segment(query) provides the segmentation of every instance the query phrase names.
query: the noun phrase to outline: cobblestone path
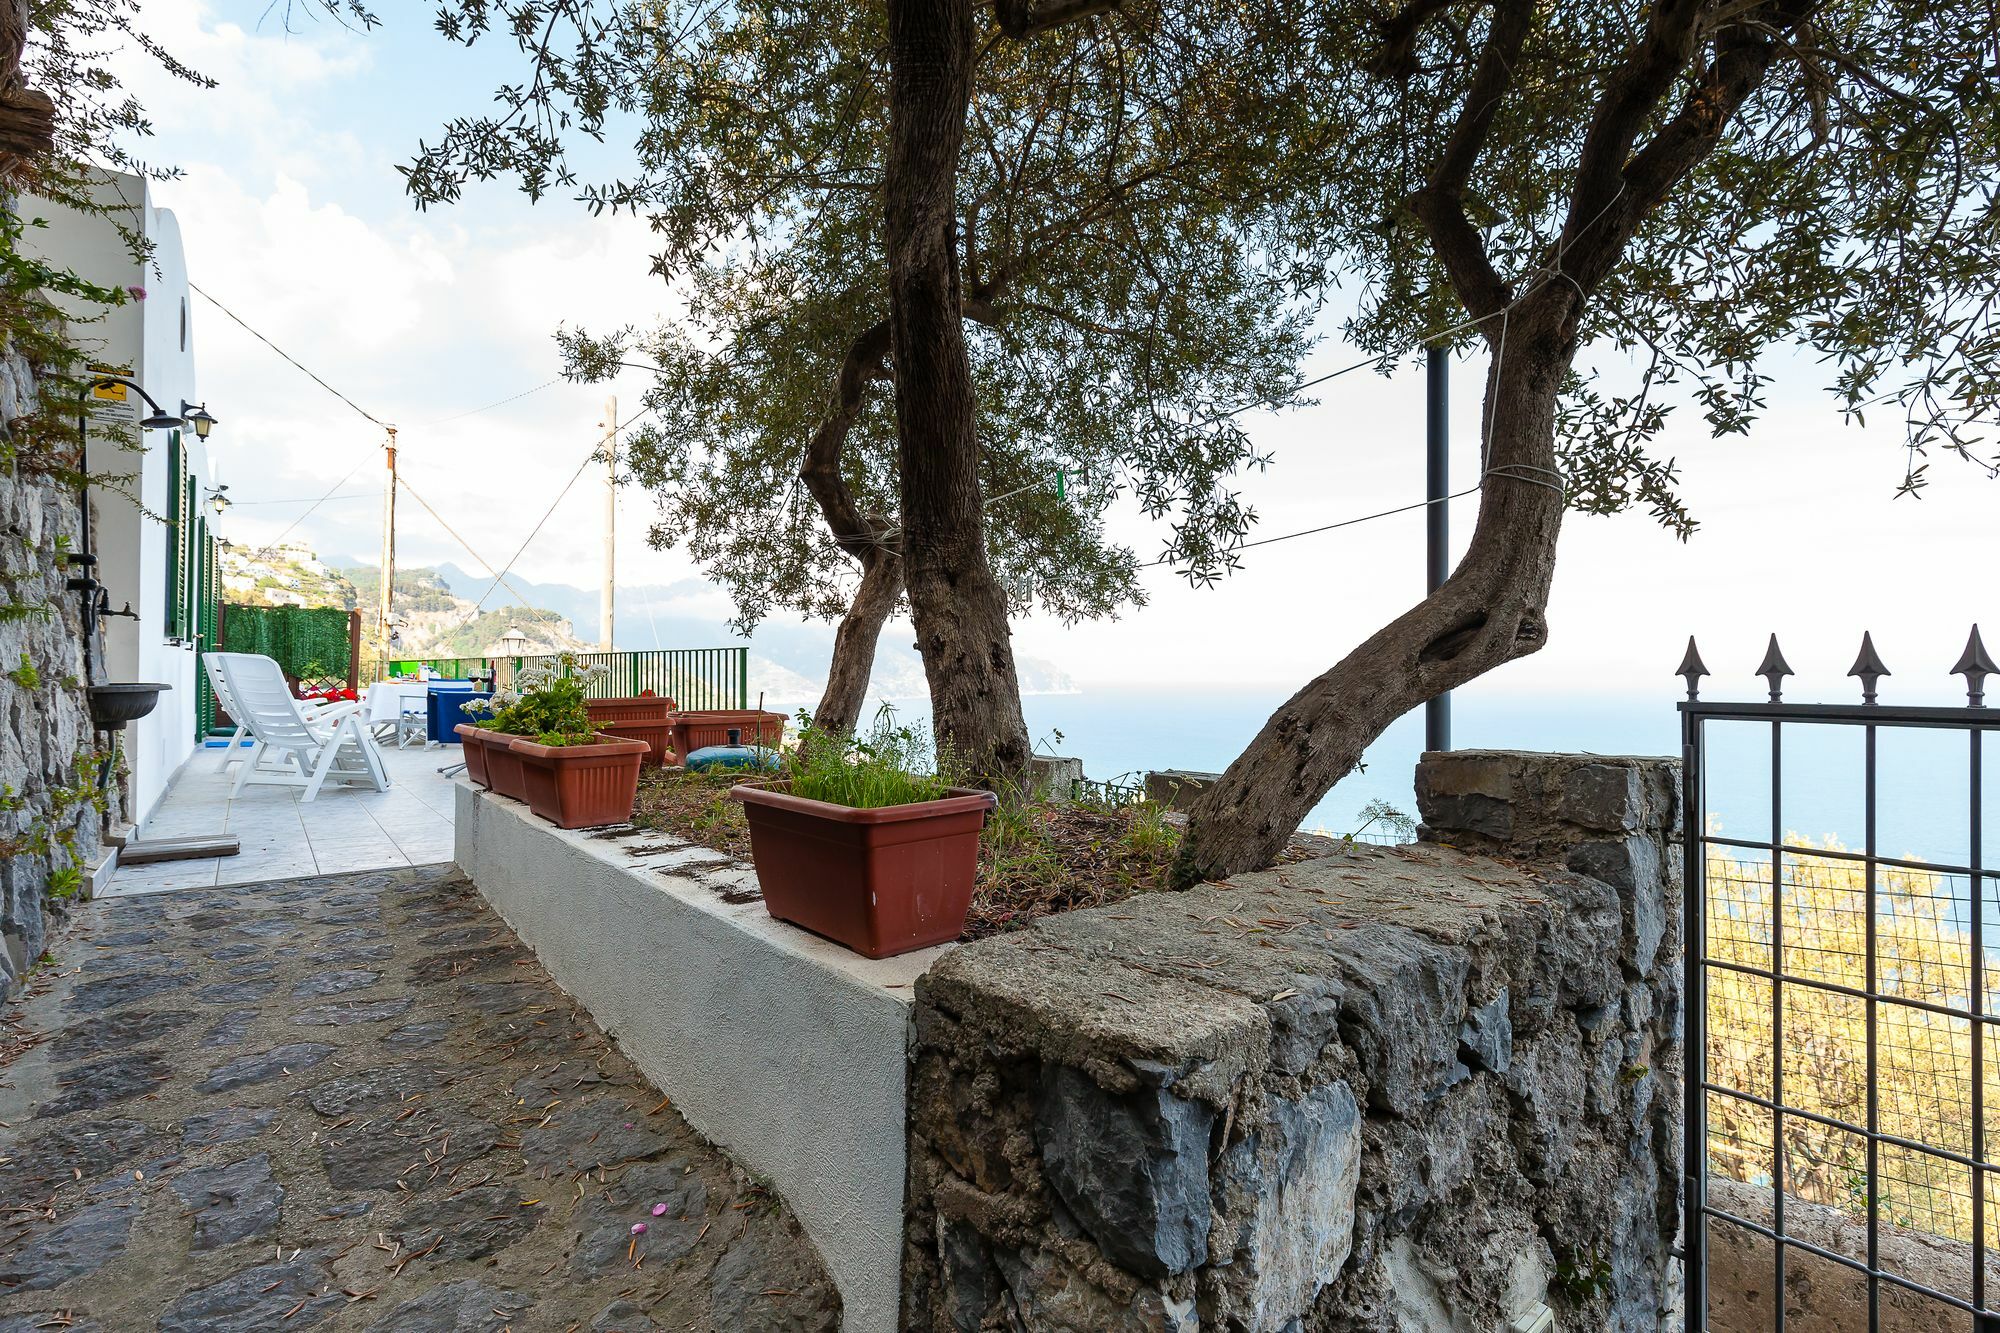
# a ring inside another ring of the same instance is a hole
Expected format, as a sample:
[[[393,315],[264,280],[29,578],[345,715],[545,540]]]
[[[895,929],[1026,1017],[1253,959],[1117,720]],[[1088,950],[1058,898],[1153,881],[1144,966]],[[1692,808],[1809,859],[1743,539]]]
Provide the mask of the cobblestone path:
[[[89,904],[22,999],[0,1015],[0,1333],[50,1329],[231,1333],[240,1330],[587,1330],[805,1333],[838,1328],[838,1300],[814,1250],[783,1205],[698,1136],[557,987],[454,867],[442,866],[168,893]]]

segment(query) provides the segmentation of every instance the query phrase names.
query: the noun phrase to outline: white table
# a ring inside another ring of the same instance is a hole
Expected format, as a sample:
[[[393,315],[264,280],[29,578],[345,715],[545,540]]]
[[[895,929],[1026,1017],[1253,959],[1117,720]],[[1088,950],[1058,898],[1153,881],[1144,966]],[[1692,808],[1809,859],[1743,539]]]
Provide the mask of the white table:
[[[393,680],[374,682],[367,687],[365,698],[366,724],[371,727],[395,724],[406,709],[420,713],[425,709],[428,692],[432,682],[420,680]]]

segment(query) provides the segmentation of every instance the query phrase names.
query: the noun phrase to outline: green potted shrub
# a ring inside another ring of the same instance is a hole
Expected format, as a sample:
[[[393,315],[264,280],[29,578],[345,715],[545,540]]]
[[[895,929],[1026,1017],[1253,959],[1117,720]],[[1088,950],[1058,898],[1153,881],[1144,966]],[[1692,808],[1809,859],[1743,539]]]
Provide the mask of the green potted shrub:
[[[488,787],[526,802],[534,813],[566,829],[629,821],[636,797],[639,767],[651,748],[647,742],[602,734],[592,729],[584,688],[606,670],[600,666],[579,666],[572,654],[561,654],[552,662],[523,668],[508,691],[465,706],[492,711],[491,727],[458,726],[460,738],[481,747]]]
[[[735,785],[729,797],[743,803],[759,882],[769,914],[834,940],[867,957],[882,958],[952,941],[963,931],[977,866],[980,833],[996,801],[992,793],[953,785],[923,736],[896,725],[886,705],[866,738],[852,739],[815,730],[806,718],[799,745],[786,757],[780,779]]]

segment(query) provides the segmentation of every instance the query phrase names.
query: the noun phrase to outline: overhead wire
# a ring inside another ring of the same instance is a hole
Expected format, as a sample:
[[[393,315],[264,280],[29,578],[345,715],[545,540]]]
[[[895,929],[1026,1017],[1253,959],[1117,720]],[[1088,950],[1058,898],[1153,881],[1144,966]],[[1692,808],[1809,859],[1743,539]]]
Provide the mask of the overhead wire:
[[[319,497],[299,496],[279,499],[233,500],[228,503],[230,508],[293,504],[320,503],[361,498],[379,498],[379,493],[371,491],[355,491],[345,495],[331,494]]]
[[[231,320],[301,372],[365,419],[386,430],[394,430],[393,426],[372,414],[280,347],[268,337],[250,325],[221,302],[191,281],[188,287],[213,305]]]
[[[598,460],[600,445],[594,445],[590,451],[500,573],[475,605],[475,610],[482,606],[506,572],[509,572],[592,462]],[[626,430],[637,424],[655,410],[655,405],[649,405],[637,414],[614,429],[609,436],[613,441]]]
[[[189,286],[228,318],[318,385],[366,420],[393,434],[396,428],[361,406],[245,320],[218,299],[190,281]],[[348,483],[368,461],[364,458],[360,463],[295,519],[272,542],[253,548],[260,554],[269,554],[283,544],[285,538],[322,505],[336,498],[358,498],[366,492],[347,497],[336,497],[335,493]],[[494,568],[409,484],[406,477],[398,473],[398,484],[411,495],[472,558],[490,571]],[[560,376],[542,384],[508,397],[430,424],[439,424],[477,414],[540,391],[562,380]],[[490,595],[494,586],[506,586],[509,592],[521,600],[524,609],[532,612],[537,609],[510,583],[504,583],[505,569],[489,588],[486,595]],[[281,501],[253,502],[244,503],[286,503]],[[576,478],[573,477],[569,485],[573,486]]]
[[[332,487],[306,510],[292,520],[277,538],[268,543],[255,548],[259,554],[269,554],[283,544],[285,538],[302,522],[332,497],[334,493],[344,486],[370,461],[365,456],[349,473]]]
[[[428,425],[439,425],[446,424],[485,412],[540,392],[563,381],[564,376],[558,376],[536,386],[484,405],[445,417],[432,420],[421,424]]]
[[[476,561],[490,573],[496,567],[469,544],[409,482],[406,476],[399,474],[398,486],[406,492]],[[549,614],[534,606],[513,584],[505,581],[506,570],[502,570],[496,577],[496,583],[506,587],[511,594],[520,600],[522,609],[533,615],[541,611],[543,619]]]

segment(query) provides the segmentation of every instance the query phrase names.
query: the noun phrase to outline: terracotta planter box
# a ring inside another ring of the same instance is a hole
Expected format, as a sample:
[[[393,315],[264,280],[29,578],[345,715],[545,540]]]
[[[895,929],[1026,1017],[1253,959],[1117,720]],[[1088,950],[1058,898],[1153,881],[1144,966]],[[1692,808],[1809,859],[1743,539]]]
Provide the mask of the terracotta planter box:
[[[521,760],[511,751],[511,745],[518,737],[461,722],[454,729],[461,739],[469,776],[476,782],[501,795],[518,800],[527,800]]]
[[[980,833],[996,800],[991,792],[957,788],[939,800],[873,809],[856,809],[793,796],[785,783],[747,783],[731,788],[730,797],[744,804],[758,877],[769,914],[827,937],[869,958],[883,958],[952,941],[962,932],[973,889]]]
[[[520,737],[513,738],[509,751],[521,767],[526,801],[533,813],[567,830],[628,822],[633,812],[640,766],[650,749],[646,742],[600,734],[598,744],[571,746],[548,746]]]
[[[729,744],[728,732],[733,729],[740,731],[740,743],[747,746],[761,745],[776,748],[782,743],[785,714],[762,710],[742,709],[738,710],[685,710],[671,714],[672,748],[682,761],[696,749]]]
[[[666,696],[629,696],[616,698],[589,700],[585,705],[594,728],[604,734],[622,738],[647,741],[650,751],[645,762],[656,767],[670,762],[674,756],[670,716],[674,710],[674,699]]]
[[[676,711],[674,699],[668,696],[654,696],[643,695],[586,700],[586,709],[593,723],[602,724],[611,723],[665,721]]]

